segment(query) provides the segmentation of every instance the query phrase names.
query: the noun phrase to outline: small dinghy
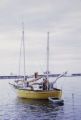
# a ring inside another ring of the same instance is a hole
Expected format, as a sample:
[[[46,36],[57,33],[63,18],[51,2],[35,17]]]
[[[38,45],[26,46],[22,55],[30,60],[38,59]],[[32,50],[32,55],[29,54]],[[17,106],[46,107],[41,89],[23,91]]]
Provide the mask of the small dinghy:
[[[56,105],[63,105],[64,104],[64,100],[63,99],[59,99],[54,97],[48,97],[48,100]]]

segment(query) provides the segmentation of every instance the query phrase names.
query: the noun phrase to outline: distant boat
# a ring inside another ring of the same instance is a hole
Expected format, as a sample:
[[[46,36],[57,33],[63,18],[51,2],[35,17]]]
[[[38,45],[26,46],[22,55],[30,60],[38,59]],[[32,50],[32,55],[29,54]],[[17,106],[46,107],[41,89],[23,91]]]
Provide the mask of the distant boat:
[[[51,87],[48,86],[50,86],[49,75],[48,76],[49,72],[48,74],[49,68],[49,34],[48,32],[47,47],[47,73],[46,78],[44,78],[38,75],[38,73],[35,73],[35,76],[33,80],[30,80],[26,79],[25,70],[25,50],[24,46],[25,48],[24,41],[24,26],[23,29],[22,33],[23,37],[22,36],[23,40],[23,47],[24,51],[23,49],[24,53],[23,51],[24,57],[23,56],[24,61],[23,59],[24,63],[24,76],[23,80],[17,80],[13,82],[15,83],[9,83],[16,91],[18,97],[22,98],[33,99],[48,99],[50,97],[54,97],[60,99],[62,95],[62,90],[60,89],[55,88]],[[43,82],[37,83],[34,82],[38,81],[40,80]]]

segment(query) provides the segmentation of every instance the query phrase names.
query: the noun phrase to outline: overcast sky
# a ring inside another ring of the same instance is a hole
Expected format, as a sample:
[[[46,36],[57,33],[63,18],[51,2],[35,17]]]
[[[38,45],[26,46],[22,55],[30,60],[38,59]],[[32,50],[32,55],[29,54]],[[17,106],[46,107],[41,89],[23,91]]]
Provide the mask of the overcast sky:
[[[12,73],[16,74],[18,73],[19,59],[19,54],[20,44],[22,36],[22,18],[24,22],[25,32],[25,36],[26,56],[26,71],[28,74],[36,71],[43,72],[46,70],[46,51],[47,33],[49,30],[50,34],[50,71],[55,72],[62,72],[66,70],[70,72],[81,72],[81,0],[0,0],[0,74],[8,74]]]

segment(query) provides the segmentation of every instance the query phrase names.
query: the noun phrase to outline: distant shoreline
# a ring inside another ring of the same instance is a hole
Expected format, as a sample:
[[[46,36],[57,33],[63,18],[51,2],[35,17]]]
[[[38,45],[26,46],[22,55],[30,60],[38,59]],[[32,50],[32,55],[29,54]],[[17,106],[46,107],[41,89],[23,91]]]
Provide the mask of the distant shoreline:
[[[0,79],[19,79],[19,78],[23,79],[24,77],[24,76],[12,75],[0,75]],[[81,73],[74,73],[70,75],[66,75],[62,77],[76,77],[81,76]],[[61,74],[50,74],[49,77],[57,77]],[[35,76],[33,75],[29,76],[26,76],[28,78],[33,78]],[[38,76],[47,76],[43,74],[41,75]]]

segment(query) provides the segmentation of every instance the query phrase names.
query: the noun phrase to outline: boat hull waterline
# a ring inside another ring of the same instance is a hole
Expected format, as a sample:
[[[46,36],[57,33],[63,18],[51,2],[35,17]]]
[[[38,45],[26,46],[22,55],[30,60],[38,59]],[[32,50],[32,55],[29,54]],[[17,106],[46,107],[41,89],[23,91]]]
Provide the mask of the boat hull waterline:
[[[41,90],[43,91],[35,90],[29,90],[25,88],[18,88],[13,85],[13,87],[14,87],[18,97],[22,98],[31,99],[48,99],[48,97],[55,97],[59,99],[61,98],[62,94],[62,90],[58,89],[50,90]]]

